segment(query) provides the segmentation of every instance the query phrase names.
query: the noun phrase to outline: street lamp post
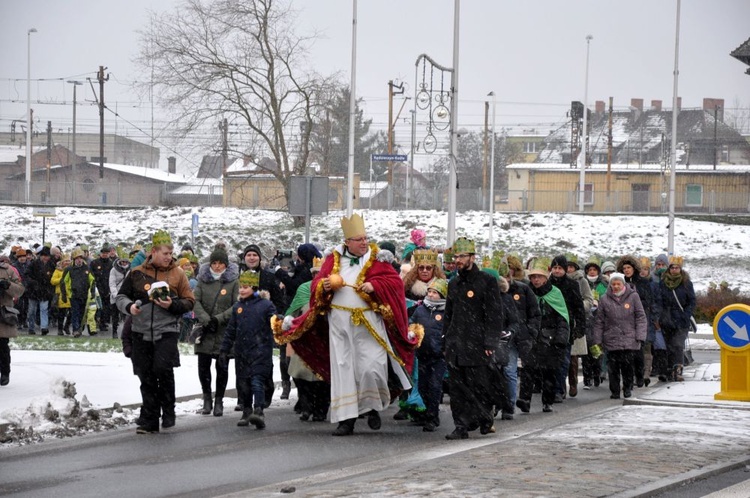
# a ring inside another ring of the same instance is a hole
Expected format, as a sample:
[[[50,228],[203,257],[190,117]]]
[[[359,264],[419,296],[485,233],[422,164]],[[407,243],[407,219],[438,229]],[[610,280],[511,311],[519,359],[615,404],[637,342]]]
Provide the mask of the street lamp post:
[[[585,192],[585,178],[586,156],[588,136],[587,124],[588,108],[588,86],[589,64],[590,41],[594,38],[590,34],[586,36],[587,50],[585,72],[584,109],[583,107],[583,127],[581,143],[581,149],[578,162],[580,167],[579,190],[579,212],[584,212]]]
[[[31,74],[30,59],[31,61],[30,50],[30,42],[31,34],[37,32],[36,28],[30,28],[27,32],[27,118],[26,141],[26,153],[25,164],[26,168],[25,175],[25,197],[26,203],[29,203],[31,199],[30,191],[31,171],[31,128],[32,124],[31,109],[31,85],[30,80]]]
[[[352,28],[351,55],[351,68],[349,114],[349,150],[347,180],[347,200],[346,204],[347,210],[347,217],[351,217],[353,213],[353,203],[354,191],[353,187],[354,177],[355,134],[356,102],[356,61],[357,29],[357,0],[353,0]]]
[[[451,153],[449,178],[448,187],[448,214],[446,247],[451,247],[455,239],[457,180],[458,130],[458,99],[459,65],[459,43],[460,9],[460,0],[454,0],[454,21],[453,44],[453,66],[451,74],[451,109],[450,132],[450,147]]]
[[[496,100],[494,91],[492,91],[487,95],[492,97],[492,127],[490,159],[490,181],[489,224],[488,247],[491,252],[493,243],[494,208],[495,201],[494,190],[495,166],[494,158],[495,152],[495,136]]]
[[[410,109],[411,117],[411,149],[409,163],[406,174],[406,194],[405,209],[409,209],[410,192],[411,188],[410,179],[410,173],[413,172],[414,164],[414,156],[416,148],[416,102],[415,100],[414,109]]]
[[[670,158],[671,158],[669,208],[668,237],[668,255],[674,255],[674,226],[675,222],[674,218],[675,204],[676,176],[676,151],[677,129],[677,121],[679,110],[677,106],[678,96],[679,53],[680,6],[680,0],[677,0],[676,19],[675,52],[675,56],[673,76],[673,105],[671,145]]]
[[[73,157],[72,162],[72,201],[75,205],[76,199],[76,190],[77,168],[76,141],[76,87],[83,84],[81,81],[69,80],[66,82],[73,85],[73,115],[72,138],[72,153]]]

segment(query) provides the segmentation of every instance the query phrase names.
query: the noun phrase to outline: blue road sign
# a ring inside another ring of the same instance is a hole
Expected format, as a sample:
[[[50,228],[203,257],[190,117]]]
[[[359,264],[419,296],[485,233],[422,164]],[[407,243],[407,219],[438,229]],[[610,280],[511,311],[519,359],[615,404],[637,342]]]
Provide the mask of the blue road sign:
[[[748,330],[750,327],[750,306],[742,304],[735,304],[723,308],[716,316],[714,323],[714,333],[715,337],[720,344],[730,349],[737,350],[745,349],[750,347],[750,336]]]
[[[371,157],[372,161],[376,162],[381,161],[399,161],[404,162],[408,160],[408,156],[399,154],[372,154]]]
[[[199,231],[199,215],[197,214],[193,214],[192,217],[192,224],[191,228],[192,236],[195,237],[198,235]]]

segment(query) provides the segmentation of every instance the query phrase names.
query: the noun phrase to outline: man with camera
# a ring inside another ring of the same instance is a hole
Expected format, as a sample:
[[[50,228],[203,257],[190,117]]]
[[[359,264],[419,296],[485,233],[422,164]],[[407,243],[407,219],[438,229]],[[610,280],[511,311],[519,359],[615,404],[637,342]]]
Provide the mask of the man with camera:
[[[6,316],[5,320],[0,320],[0,386],[6,386],[9,382],[10,366],[11,359],[9,345],[9,339],[17,337],[18,333],[17,326],[19,322],[16,311],[13,307],[14,299],[18,298],[24,293],[25,289],[21,283],[17,273],[11,266],[9,260],[5,255],[0,260],[0,305],[4,308],[2,316]]]

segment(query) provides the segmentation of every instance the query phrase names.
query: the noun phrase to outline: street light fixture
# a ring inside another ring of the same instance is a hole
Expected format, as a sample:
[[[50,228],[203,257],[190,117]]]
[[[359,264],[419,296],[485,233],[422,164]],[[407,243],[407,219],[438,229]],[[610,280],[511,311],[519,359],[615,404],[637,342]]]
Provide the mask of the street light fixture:
[[[30,59],[30,44],[31,34],[37,32],[36,28],[30,28],[27,32],[27,125],[26,134],[25,183],[25,198],[27,205],[31,199],[30,191],[31,171],[31,128],[32,124],[31,109],[31,87],[30,78],[31,74]]]

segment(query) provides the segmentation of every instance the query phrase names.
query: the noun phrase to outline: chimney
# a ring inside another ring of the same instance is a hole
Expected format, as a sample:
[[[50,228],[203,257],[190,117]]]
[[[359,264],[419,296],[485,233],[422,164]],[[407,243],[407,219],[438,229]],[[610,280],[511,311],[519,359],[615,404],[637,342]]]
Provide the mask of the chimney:
[[[659,112],[663,111],[662,110],[662,100],[651,100],[651,110]]]
[[[168,159],[168,173],[172,174],[176,174],[176,158],[173,156],[169,156]]]
[[[703,98],[703,110],[712,114],[716,113],[717,120],[723,122],[724,106],[724,99],[712,98]]]
[[[643,99],[637,98],[631,98],[631,106],[641,111],[643,110]]]
[[[605,110],[605,103],[606,102],[597,100],[595,103],[595,114],[600,115],[604,114]]]

